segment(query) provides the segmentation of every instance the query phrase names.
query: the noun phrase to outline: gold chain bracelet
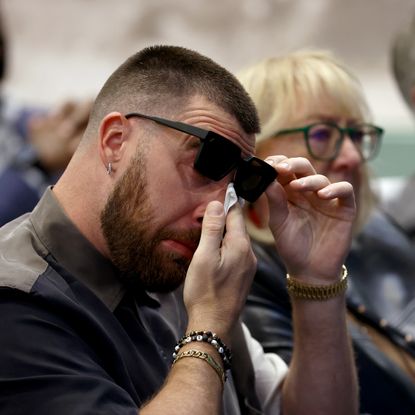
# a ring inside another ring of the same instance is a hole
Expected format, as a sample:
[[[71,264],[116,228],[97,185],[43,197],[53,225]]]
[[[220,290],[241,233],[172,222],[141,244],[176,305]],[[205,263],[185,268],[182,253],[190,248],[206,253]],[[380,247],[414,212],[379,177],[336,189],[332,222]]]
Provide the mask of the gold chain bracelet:
[[[190,357],[198,358],[203,360],[207,362],[215,371],[218,375],[223,385],[224,385],[226,380],[226,376],[224,371],[220,365],[215,361],[211,355],[205,352],[193,349],[191,349],[180,353],[176,356],[172,364],[174,365],[177,361],[183,358]]]
[[[329,285],[317,285],[306,283],[301,282],[293,278],[287,273],[287,289],[290,295],[294,298],[296,298],[321,301],[330,299],[339,295],[346,291],[347,287],[347,283],[348,275],[347,269],[344,264],[342,267],[343,272],[340,281]]]

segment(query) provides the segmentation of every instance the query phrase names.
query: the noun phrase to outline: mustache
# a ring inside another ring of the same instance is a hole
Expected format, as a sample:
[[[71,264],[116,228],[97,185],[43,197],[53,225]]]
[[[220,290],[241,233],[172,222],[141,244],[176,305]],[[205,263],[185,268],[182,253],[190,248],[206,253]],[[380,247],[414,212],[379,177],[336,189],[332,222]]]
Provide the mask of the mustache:
[[[170,239],[184,242],[194,244],[192,245],[198,246],[201,236],[201,229],[179,230],[166,229],[159,232],[156,237],[156,241],[162,241],[160,240]]]

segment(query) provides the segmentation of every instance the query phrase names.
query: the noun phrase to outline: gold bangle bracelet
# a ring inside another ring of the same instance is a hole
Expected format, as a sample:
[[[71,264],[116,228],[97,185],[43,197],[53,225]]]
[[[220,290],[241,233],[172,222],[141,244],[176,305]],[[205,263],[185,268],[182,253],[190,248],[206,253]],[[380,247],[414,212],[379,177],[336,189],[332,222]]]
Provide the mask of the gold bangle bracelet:
[[[226,376],[224,371],[220,365],[216,362],[210,354],[195,349],[191,349],[186,351],[179,353],[173,361],[173,365],[179,360],[183,358],[190,357],[198,358],[203,360],[207,362],[215,371],[218,375],[223,385],[224,385],[226,380]]]
[[[342,274],[341,278],[338,282],[328,285],[317,285],[306,283],[301,282],[293,278],[287,273],[287,289],[289,293],[293,298],[297,298],[301,299],[322,301],[330,299],[339,295],[346,291],[347,287],[347,283],[348,275],[347,269],[344,264],[342,267]]]

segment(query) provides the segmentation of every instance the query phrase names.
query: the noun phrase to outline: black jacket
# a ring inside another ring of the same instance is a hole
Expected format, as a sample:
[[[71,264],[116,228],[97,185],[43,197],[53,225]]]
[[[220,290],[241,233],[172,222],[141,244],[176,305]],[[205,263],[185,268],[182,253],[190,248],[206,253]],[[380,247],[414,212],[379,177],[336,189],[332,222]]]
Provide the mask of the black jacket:
[[[376,212],[361,234],[353,241],[352,248],[346,262],[350,277],[347,295],[347,305],[349,312],[362,322],[371,326],[415,357],[415,250],[402,231],[380,212]],[[291,357],[293,344],[290,301],[286,290],[285,269],[273,246],[253,242],[254,251],[258,259],[258,265],[256,277],[244,311],[244,319],[252,334],[263,346],[266,351],[278,353],[288,364]],[[406,415],[415,413],[415,384],[408,375],[404,372],[372,342],[365,332],[353,323],[349,323],[349,330],[353,343],[359,376],[361,412],[377,415],[389,414]]]

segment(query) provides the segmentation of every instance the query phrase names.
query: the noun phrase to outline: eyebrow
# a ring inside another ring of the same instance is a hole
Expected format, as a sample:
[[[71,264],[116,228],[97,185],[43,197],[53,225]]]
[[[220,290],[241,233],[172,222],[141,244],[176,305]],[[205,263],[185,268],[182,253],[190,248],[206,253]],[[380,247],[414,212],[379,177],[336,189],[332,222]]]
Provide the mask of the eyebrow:
[[[325,122],[336,123],[336,125],[339,121],[339,117],[334,117],[327,114],[321,113],[313,113],[309,115],[308,114],[307,119],[314,119],[321,120]],[[346,116],[346,123],[349,124],[358,124],[365,123],[365,119],[350,118]]]

